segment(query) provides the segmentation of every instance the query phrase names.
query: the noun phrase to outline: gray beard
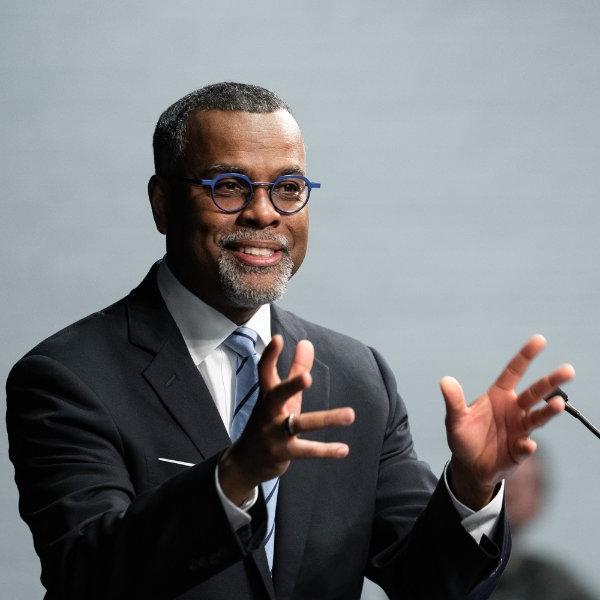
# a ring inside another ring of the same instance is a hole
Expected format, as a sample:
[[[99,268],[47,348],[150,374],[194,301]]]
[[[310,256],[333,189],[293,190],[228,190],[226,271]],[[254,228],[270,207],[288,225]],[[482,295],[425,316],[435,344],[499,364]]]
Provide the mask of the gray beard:
[[[227,236],[223,238],[222,243],[226,243],[232,239],[248,241],[260,239],[277,239],[284,248],[281,261],[275,265],[262,267],[245,265],[236,260],[230,253],[224,251],[219,258],[218,267],[221,285],[227,300],[235,306],[243,308],[257,308],[262,305],[272,303],[279,299],[286,291],[288,280],[292,277],[293,262],[287,250],[287,240],[282,236],[249,235],[239,234],[234,236]],[[263,275],[269,276],[269,285],[261,285],[260,281]]]

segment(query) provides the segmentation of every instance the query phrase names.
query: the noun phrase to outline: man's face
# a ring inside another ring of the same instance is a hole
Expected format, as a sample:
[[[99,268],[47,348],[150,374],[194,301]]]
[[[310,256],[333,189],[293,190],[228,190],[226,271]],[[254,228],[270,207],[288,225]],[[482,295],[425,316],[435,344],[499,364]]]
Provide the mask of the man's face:
[[[257,187],[251,202],[239,213],[229,214],[222,212],[212,201],[210,189],[184,183],[173,186],[168,194],[164,194],[163,224],[156,205],[158,201],[151,196],[157,227],[167,235],[167,251],[169,264],[181,281],[202,299],[230,317],[241,309],[252,309],[277,299],[284,291],[286,282],[299,267],[306,253],[308,229],[307,207],[295,215],[283,215],[277,212],[270,201],[267,188]],[[305,174],[305,151],[299,127],[288,111],[280,111],[265,114],[227,111],[203,111],[191,116],[188,123],[188,143],[183,170],[186,177],[210,179],[222,172],[237,172],[245,174],[253,181],[271,182],[278,176],[288,174]]]

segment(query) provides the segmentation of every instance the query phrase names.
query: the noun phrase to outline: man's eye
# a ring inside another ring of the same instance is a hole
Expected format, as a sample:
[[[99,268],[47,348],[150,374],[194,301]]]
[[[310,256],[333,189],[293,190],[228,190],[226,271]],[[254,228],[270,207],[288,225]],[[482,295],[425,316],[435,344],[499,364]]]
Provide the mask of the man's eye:
[[[302,190],[302,186],[300,182],[295,180],[287,180],[282,182],[276,186],[276,192],[280,194],[290,195],[299,194]]]
[[[234,179],[223,179],[218,182],[215,186],[215,191],[219,193],[229,194],[236,193],[244,193],[246,190],[246,186],[244,186],[242,182]]]

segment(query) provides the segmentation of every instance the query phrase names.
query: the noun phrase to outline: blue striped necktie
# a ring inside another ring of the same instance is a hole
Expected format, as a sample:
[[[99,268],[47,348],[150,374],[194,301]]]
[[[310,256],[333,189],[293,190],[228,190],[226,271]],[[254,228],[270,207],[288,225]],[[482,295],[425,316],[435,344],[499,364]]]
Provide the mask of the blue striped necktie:
[[[235,406],[230,428],[231,441],[235,442],[241,435],[249,419],[259,394],[258,359],[255,349],[255,345],[258,337],[255,331],[246,327],[238,327],[223,343],[236,354],[236,379]],[[267,535],[264,541],[269,567],[272,571],[273,565],[275,517],[279,478],[275,478],[261,484],[266,503],[268,519],[267,528]]]

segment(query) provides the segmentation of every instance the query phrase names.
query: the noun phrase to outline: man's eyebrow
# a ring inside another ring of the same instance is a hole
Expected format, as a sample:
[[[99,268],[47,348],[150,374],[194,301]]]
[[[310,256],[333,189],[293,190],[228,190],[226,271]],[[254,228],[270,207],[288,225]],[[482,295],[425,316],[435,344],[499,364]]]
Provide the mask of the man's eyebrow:
[[[303,167],[299,165],[292,165],[284,169],[279,172],[279,175],[294,175],[292,174],[304,175],[305,171]]]
[[[206,173],[216,173],[214,174],[223,173],[232,173],[247,174],[245,168],[238,165],[233,164],[221,163],[210,165],[203,171]]]

